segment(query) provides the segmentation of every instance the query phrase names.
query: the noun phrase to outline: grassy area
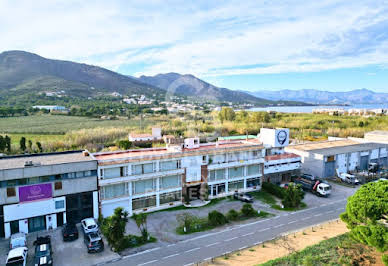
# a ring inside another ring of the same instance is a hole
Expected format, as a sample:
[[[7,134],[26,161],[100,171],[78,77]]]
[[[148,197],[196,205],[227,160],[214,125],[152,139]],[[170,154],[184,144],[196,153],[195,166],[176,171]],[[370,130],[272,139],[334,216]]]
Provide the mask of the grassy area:
[[[261,266],[276,266],[303,265],[315,265],[319,266],[328,265],[368,265],[375,264],[376,256],[374,249],[361,244],[350,238],[348,234],[344,234],[339,236],[323,241],[318,244],[311,246],[287,256],[266,262]]]
[[[132,119],[130,120],[106,120],[95,118],[73,116],[61,115],[31,115],[33,116],[12,117],[0,118],[0,133],[13,133],[36,134],[48,134],[53,135],[64,134],[70,131],[82,129],[87,129],[99,127],[108,128],[116,128],[131,127],[138,128],[149,125],[153,121],[149,119],[141,121]]]
[[[269,193],[263,190],[259,190],[261,191],[255,191],[248,194],[252,195],[255,199],[257,199],[267,204],[272,205],[273,205],[277,203],[274,197]]]

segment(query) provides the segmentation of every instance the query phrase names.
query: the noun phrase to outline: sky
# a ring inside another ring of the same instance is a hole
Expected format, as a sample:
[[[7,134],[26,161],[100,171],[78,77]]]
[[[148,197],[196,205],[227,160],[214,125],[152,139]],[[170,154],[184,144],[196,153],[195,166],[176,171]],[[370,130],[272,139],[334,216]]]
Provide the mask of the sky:
[[[316,89],[334,91],[346,91],[354,89],[366,88],[381,92],[388,92],[388,0],[343,0],[311,1],[299,0],[281,1],[248,0],[212,1],[156,1],[91,1],[59,0],[41,1],[0,0],[0,51],[23,50],[35,53],[48,58],[68,60],[101,66],[123,74],[138,76],[172,72],[195,75],[217,86],[241,90]]]

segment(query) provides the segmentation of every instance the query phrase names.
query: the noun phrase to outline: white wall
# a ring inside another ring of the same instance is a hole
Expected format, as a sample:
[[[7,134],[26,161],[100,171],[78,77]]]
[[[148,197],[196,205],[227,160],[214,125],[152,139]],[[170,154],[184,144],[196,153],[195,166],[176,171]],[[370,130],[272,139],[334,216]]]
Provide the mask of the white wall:
[[[378,149],[373,149],[370,154],[370,158],[371,160],[374,159],[378,159],[379,157],[379,149],[377,148]]]
[[[99,213],[98,197],[98,193],[99,192],[95,191],[93,193],[93,218],[98,219]]]
[[[346,154],[338,154],[336,157],[336,168],[338,169],[339,173],[346,173],[347,171],[347,158]]]
[[[105,201],[101,203],[101,213],[103,217],[107,217],[112,215],[117,207],[121,207],[125,209],[124,210],[128,211],[130,217],[132,214],[132,203],[130,199],[128,198],[122,198],[124,199],[119,199],[112,201]]]
[[[359,165],[359,153],[357,152],[352,152],[354,153],[350,153],[349,158],[349,163],[348,170],[350,171],[354,171]]]
[[[191,182],[200,181],[201,179],[201,170],[202,160],[202,156],[190,156],[186,157],[182,157],[182,168],[186,168],[186,182]]]

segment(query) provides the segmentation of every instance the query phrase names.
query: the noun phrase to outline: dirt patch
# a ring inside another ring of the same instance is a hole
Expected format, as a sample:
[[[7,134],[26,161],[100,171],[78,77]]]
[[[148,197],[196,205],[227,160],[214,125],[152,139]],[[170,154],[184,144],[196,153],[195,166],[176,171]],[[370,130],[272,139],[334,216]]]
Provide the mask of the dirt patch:
[[[206,265],[214,265],[249,266],[263,263],[270,260],[288,255],[296,251],[298,251],[327,239],[343,234],[349,231],[341,220],[337,220],[312,227],[306,228],[305,230],[293,233],[283,237],[243,250],[234,252],[228,255],[216,259],[211,263]]]

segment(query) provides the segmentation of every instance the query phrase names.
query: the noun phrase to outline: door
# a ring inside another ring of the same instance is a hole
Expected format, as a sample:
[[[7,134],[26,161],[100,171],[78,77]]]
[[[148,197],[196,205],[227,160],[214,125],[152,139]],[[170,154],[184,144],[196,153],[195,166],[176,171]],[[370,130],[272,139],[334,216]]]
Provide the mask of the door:
[[[63,212],[61,212],[56,214],[57,218],[56,216],[57,220],[57,226],[62,226],[63,224],[63,215],[64,217]]]
[[[361,156],[360,161],[360,170],[367,170],[368,168],[368,166],[369,156]]]
[[[36,217],[30,218],[28,220],[28,228],[29,232],[32,232],[44,230],[46,229],[46,221],[45,216],[40,216]]]
[[[5,236],[4,227],[4,217],[3,206],[0,206],[0,237],[4,237]]]
[[[335,161],[330,161],[332,162],[326,162],[325,165],[325,172],[324,170],[325,177],[330,177],[335,176]]]
[[[14,234],[19,232],[19,221],[11,221],[10,224],[11,234]]]

